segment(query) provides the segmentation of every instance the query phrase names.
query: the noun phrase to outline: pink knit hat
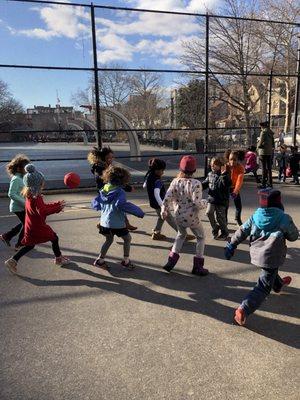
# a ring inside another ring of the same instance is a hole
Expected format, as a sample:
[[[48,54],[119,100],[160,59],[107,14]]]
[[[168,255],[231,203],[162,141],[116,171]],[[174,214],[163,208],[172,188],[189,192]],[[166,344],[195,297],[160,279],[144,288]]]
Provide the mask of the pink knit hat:
[[[193,173],[196,171],[197,167],[197,163],[196,159],[192,156],[183,156],[180,162],[179,168],[182,172],[187,173]]]

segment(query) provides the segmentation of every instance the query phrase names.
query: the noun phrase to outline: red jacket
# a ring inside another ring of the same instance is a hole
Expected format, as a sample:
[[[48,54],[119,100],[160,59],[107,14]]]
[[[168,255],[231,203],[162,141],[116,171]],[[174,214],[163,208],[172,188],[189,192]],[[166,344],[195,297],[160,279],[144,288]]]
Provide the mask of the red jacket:
[[[45,204],[42,196],[38,195],[37,197],[31,197],[26,199],[25,204],[25,209],[26,213],[25,222],[24,237],[21,244],[31,246],[37,244],[55,240],[56,235],[50,226],[46,224],[46,218],[47,216],[55,213],[59,213],[62,209],[60,202]]]

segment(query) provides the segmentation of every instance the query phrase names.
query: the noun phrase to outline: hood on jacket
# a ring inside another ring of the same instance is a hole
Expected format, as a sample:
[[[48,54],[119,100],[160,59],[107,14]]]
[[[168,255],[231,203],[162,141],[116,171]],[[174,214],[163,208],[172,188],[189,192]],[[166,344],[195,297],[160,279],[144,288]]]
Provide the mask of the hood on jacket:
[[[105,184],[103,188],[100,192],[100,197],[99,202],[102,203],[111,203],[115,200],[119,199],[121,194],[121,190],[122,190],[120,187],[112,185],[113,184],[107,183],[109,184]]]
[[[275,231],[277,227],[279,227],[281,219],[283,218],[285,214],[284,213],[281,209],[273,207],[270,207],[266,208],[258,208],[254,214],[253,217],[254,222],[259,229],[269,232]]]

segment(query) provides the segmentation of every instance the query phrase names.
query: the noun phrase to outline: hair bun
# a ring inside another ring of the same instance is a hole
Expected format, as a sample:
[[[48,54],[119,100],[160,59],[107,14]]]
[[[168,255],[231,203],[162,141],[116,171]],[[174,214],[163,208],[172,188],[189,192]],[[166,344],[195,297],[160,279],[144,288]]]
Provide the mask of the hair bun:
[[[27,164],[25,167],[25,171],[28,173],[32,173],[36,171],[36,167],[32,164]]]

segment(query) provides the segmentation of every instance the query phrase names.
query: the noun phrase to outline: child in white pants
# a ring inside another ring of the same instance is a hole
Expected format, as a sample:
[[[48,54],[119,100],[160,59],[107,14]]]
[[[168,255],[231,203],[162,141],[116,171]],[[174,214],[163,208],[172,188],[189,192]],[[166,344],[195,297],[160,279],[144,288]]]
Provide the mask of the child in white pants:
[[[209,271],[204,268],[204,253],[205,239],[204,230],[199,215],[200,210],[206,208],[207,202],[202,197],[202,186],[200,182],[192,177],[197,167],[195,158],[191,156],[184,156],[180,162],[180,172],[177,177],[172,182],[167,192],[162,205],[162,218],[166,218],[172,208],[174,210],[176,223],[178,227],[178,232],[173,246],[168,258],[168,261],[163,268],[169,272],[174,268],[179,258],[179,254],[181,250],[187,234],[187,228],[190,228],[197,240],[196,251],[194,258],[192,273],[201,276],[207,275]]]

